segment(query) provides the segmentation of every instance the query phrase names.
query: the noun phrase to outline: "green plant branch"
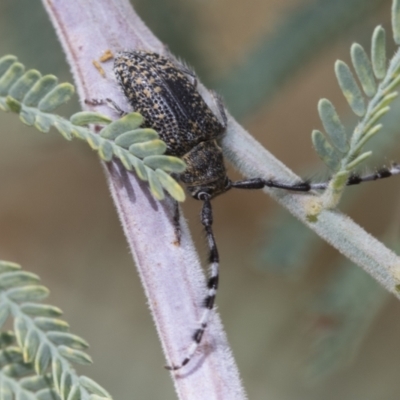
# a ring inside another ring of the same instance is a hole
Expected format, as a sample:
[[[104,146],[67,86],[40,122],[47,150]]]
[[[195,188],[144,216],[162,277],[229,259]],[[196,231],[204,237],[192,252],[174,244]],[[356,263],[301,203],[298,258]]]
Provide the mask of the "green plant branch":
[[[105,399],[111,399],[110,395],[96,383],[87,377],[79,376],[71,365],[71,362],[82,364],[92,364],[91,358],[81,349],[86,349],[88,345],[85,340],[68,332],[69,326],[66,322],[58,318],[62,312],[57,307],[36,303],[48,297],[49,290],[43,286],[38,285],[39,279],[37,275],[21,270],[19,265],[10,262],[0,261],[0,325],[3,325],[9,316],[13,317],[15,334],[22,356],[21,367],[15,367],[11,364],[9,374],[13,373],[13,368],[31,369],[39,375],[44,375],[51,365],[51,374],[55,391],[60,395],[61,399],[90,399],[93,394],[100,394]]]
[[[47,133],[53,125],[60,132],[65,139],[70,140],[74,137],[85,141],[93,150],[97,151],[102,160],[108,162],[115,158],[119,159],[128,171],[134,170],[140,179],[149,182],[151,192],[156,199],[161,200],[165,197],[164,188],[176,201],[183,201],[185,197],[184,191],[170,174],[183,172],[187,166],[182,160],[176,157],[164,155],[166,148],[166,144],[160,140],[157,132],[151,129],[140,128],[143,122],[143,117],[137,113],[128,114],[114,122],[108,117],[94,112],[80,112],[75,114],[68,120],[58,115],[52,113],[56,108],[69,100],[74,91],[74,87],[68,83],[58,84],[57,78],[52,75],[42,76],[38,71],[34,70],[25,71],[25,67],[17,61],[15,56],[8,55],[0,58],[0,108],[4,111],[12,111],[18,114],[22,122],[29,126],[35,126],[39,131]],[[83,126],[88,124],[107,125],[97,133]]]
[[[361,120],[357,125],[349,138],[332,103],[326,99],[319,100],[318,109],[326,134],[318,130],[312,131],[312,139],[315,149],[322,160],[335,172],[321,198],[321,208],[335,208],[338,204],[353,170],[371,155],[372,151],[362,152],[363,146],[382,129],[383,125],[377,122],[390,110],[390,104],[398,95],[396,88],[400,83],[400,51],[396,52],[387,69],[386,48],[386,31],[379,25],[373,32],[371,44],[371,59],[362,46],[356,43],[351,46],[351,55],[352,63],[358,79],[357,83],[349,66],[342,61],[338,60],[335,65],[335,71],[340,87],[352,110]],[[393,37],[396,43],[400,46],[400,21],[399,14],[400,4],[399,0],[393,0],[392,7],[392,21]]]

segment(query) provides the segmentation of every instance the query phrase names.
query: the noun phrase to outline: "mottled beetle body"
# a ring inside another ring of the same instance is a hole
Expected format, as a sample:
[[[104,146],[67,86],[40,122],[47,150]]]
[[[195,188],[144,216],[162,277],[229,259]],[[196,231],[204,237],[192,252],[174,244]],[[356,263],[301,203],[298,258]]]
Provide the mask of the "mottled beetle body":
[[[217,195],[225,192],[232,188],[249,189],[260,189],[267,187],[303,192],[313,190],[326,189],[328,182],[320,183],[298,182],[291,185],[270,179],[256,178],[233,182],[227,177],[222,153],[218,143],[224,133],[226,126],[226,116],[221,101],[216,97],[221,116],[222,122],[214,115],[197,90],[195,74],[179,63],[151,52],[134,51],[118,53],[115,59],[114,71],[120,85],[134,110],[142,114],[145,120],[143,126],[155,129],[167,146],[167,154],[180,157],[187,163],[187,169],[177,177],[186,185],[194,199],[204,201],[200,219],[206,232],[209,248],[210,273],[207,284],[207,294],[204,300],[204,312],[192,337],[193,342],[182,361],[166,368],[173,370],[178,370],[190,361],[201,341],[208,324],[209,318],[215,302],[219,278],[219,257],[212,229],[213,216],[210,200]],[[354,175],[349,178],[348,185],[384,178],[400,173],[400,166],[394,165],[391,169],[383,168],[375,173],[364,177]]]
[[[145,126],[155,129],[167,146],[166,154],[180,157],[187,163],[187,170],[178,177],[188,188],[193,197],[197,198],[198,193],[203,192],[209,193],[212,197],[223,192],[229,188],[229,182],[227,178],[221,149],[217,142],[223,134],[227,125],[220,122],[210,109],[196,89],[196,82],[190,71],[166,58],[151,52],[135,51],[137,52],[122,52],[117,55],[114,65],[115,74],[125,94],[134,110],[142,114],[145,120]]]

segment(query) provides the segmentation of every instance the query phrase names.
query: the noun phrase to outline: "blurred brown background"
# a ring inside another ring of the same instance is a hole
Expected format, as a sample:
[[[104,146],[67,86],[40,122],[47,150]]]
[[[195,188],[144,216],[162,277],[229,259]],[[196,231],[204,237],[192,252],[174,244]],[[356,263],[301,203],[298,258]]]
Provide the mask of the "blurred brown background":
[[[400,363],[400,304],[361,271],[344,261],[338,253],[297,223],[264,194],[237,191],[214,201],[216,235],[221,257],[221,286],[217,303],[250,399],[398,400],[398,379]],[[52,293],[49,302],[62,308],[72,330],[89,341],[95,366],[78,369],[98,381],[117,399],[176,399],[169,376],[162,367],[164,360],[138,278],[113,206],[97,156],[84,144],[77,141],[69,143],[54,131],[44,134],[23,125],[15,115],[1,113],[0,118],[0,258],[21,263],[25,269],[39,274]],[[310,135],[312,128],[321,128],[316,106],[320,97],[327,97],[333,102],[346,125],[351,128],[355,121],[337,85],[333,70],[334,61],[339,58],[349,62],[349,46],[356,40],[368,49],[373,28],[379,23],[387,27],[389,55],[393,53],[390,25],[391,0],[135,0],[133,5],[151,28],[174,52],[194,66],[203,81],[223,93],[228,107],[263,145],[297,173],[316,180],[325,179],[329,174],[312,149]],[[72,81],[63,53],[40,2],[27,0],[0,0],[0,55],[14,53],[27,67],[54,74],[62,80]],[[384,236],[392,248],[398,241],[399,209],[399,177],[348,190],[342,209],[375,236]],[[361,173],[400,158],[397,103],[388,118],[387,127],[374,144],[376,156]],[[206,249],[198,216],[200,204],[190,199],[183,206],[200,252],[205,260]],[[76,99],[59,112],[67,116],[79,109]]]

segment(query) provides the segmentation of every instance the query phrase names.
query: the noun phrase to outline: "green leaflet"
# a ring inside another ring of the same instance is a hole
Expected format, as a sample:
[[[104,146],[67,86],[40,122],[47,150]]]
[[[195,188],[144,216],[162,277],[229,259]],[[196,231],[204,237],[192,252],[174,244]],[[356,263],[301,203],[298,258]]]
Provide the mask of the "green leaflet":
[[[180,185],[168,174],[162,170],[158,168],[155,172],[157,176],[159,181],[164,188],[172,197],[178,201],[183,202],[185,199],[185,193]]]
[[[27,106],[32,107],[36,107],[41,99],[54,89],[58,83],[58,79],[53,75],[46,75],[38,80],[28,92],[23,99],[23,103]]]
[[[67,399],[72,387],[72,378],[70,373],[68,372],[70,371],[64,371],[61,376],[60,384],[60,388],[59,393],[60,394],[62,399]]]
[[[63,345],[58,347],[59,353],[67,359],[73,362],[84,365],[92,364],[93,362],[89,355],[88,355],[84,352],[80,350],[73,349]]]
[[[34,320],[36,326],[40,329],[44,331],[58,331],[65,332],[69,330],[69,324],[65,321],[57,318],[39,317],[35,317]]]
[[[145,167],[146,169],[149,182],[150,188],[153,194],[157,200],[161,200],[165,197],[163,189],[159,179],[154,171],[147,167]]]
[[[85,376],[81,376],[79,380],[82,386],[84,386],[90,393],[95,394],[104,398],[111,398],[111,395],[102,387],[97,383],[91,379]]]
[[[106,116],[103,115],[98,113],[86,111],[82,111],[84,112],[80,112],[73,114],[70,118],[70,122],[75,125],[82,126],[90,124],[108,124],[112,122],[112,120]]]
[[[21,305],[21,309],[24,313],[29,315],[33,317],[41,316],[44,317],[58,317],[62,315],[62,311],[57,307],[51,306],[47,304],[25,303]]]
[[[325,99],[321,99],[319,102],[318,107],[319,114],[324,127],[332,143],[337,149],[343,153],[347,152],[349,148],[346,132],[344,127],[333,105],[329,100]]]
[[[51,352],[50,348],[48,344],[44,342],[42,342],[38,348],[34,362],[34,366],[36,373],[40,375],[46,372],[51,361]]]
[[[319,156],[322,160],[331,170],[335,171],[339,167],[340,161],[340,156],[330,143],[328,141],[323,133],[318,130],[314,130],[312,133],[312,142],[315,149]]]
[[[114,140],[120,135],[124,133],[135,129],[139,127],[143,123],[144,119],[140,114],[136,113],[130,113],[116,121],[115,121],[109,125],[101,131],[100,136],[106,139]]]
[[[141,143],[137,143],[133,144],[129,147],[129,152],[135,156],[139,158],[144,158],[148,156],[155,155],[159,155],[163,154],[166,150],[166,144],[162,140],[158,139],[153,140]]]
[[[392,5],[392,24],[393,34],[394,40],[396,44],[400,45],[400,1],[398,0],[393,0]]]
[[[180,159],[176,157],[169,156],[163,155],[152,155],[144,158],[143,163],[154,170],[160,169],[172,173],[183,173],[186,168],[186,164]]]
[[[24,66],[20,63],[13,63],[8,69],[0,79],[0,96],[7,96],[8,93],[13,84],[22,76],[25,70]]]
[[[10,89],[8,95],[21,102],[25,96],[34,85],[41,77],[41,75],[38,71],[34,70],[29,70],[20,78],[13,85]]]
[[[53,331],[48,333],[47,336],[55,345],[61,345],[63,344],[69,347],[77,349],[85,349],[89,347],[88,343],[85,340],[78,336],[70,333]]]
[[[375,75],[377,79],[382,79],[385,77],[387,69],[386,50],[386,33],[383,27],[377,26],[374,31],[372,38],[371,49],[371,57],[373,70]]]
[[[72,84],[67,83],[63,83],[58,85],[48,93],[39,101],[38,105],[38,109],[43,112],[50,112],[54,110],[69,100],[72,96],[75,90]]]
[[[351,48],[351,54],[352,62],[360,82],[365,93],[368,97],[372,97],[376,92],[377,88],[373,70],[371,62],[369,59],[367,54],[361,45],[354,43]]]
[[[10,299],[17,302],[22,301],[39,301],[45,299],[49,295],[49,291],[46,287],[37,285],[27,285],[29,286],[20,287],[8,290],[7,294]]]
[[[115,144],[124,148],[128,149],[132,144],[150,141],[154,139],[158,139],[159,137],[158,133],[152,129],[146,128],[141,128],[143,129],[138,129],[131,131],[126,132],[118,136],[115,140]]]
[[[1,274],[0,285],[1,289],[28,284],[35,284],[39,282],[40,278],[35,274],[29,272],[23,271],[14,271],[10,272]]]
[[[360,89],[350,69],[347,64],[342,61],[337,61],[335,65],[335,70],[339,85],[340,86],[345,97],[353,111],[356,115],[361,117],[365,114],[366,110],[365,102]]]
[[[37,352],[40,343],[39,341],[39,337],[37,331],[34,329],[30,329],[27,334],[25,338],[23,349],[23,358],[25,363],[29,363],[33,361]]]

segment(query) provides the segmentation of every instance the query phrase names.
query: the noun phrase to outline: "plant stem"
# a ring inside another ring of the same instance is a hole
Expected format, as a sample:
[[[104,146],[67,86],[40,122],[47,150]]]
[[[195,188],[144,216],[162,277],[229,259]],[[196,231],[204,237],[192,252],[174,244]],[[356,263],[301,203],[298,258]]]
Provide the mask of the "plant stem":
[[[117,161],[106,165],[106,174],[111,192],[126,236],[142,281],[168,364],[180,363],[192,341],[192,335],[202,311],[200,302],[205,296],[205,279],[184,218],[180,219],[182,234],[181,244],[177,246],[173,222],[174,203],[169,199],[157,203],[151,195],[146,184],[137,180],[134,174],[128,173]],[[163,53],[164,48],[137,16],[127,0],[42,0],[59,37],[72,70],[80,99],[84,108],[83,100],[111,98],[123,108],[130,109],[113,78],[112,61],[103,64],[107,79],[102,78],[91,62],[100,58],[104,51],[111,49],[113,53],[126,49],[146,49]],[[246,397],[218,315],[214,316],[205,336],[201,350],[185,368],[172,374],[176,390],[180,399],[190,400],[219,399],[242,400]],[[110,108],[100,107],[95,110],[110,115]]]

